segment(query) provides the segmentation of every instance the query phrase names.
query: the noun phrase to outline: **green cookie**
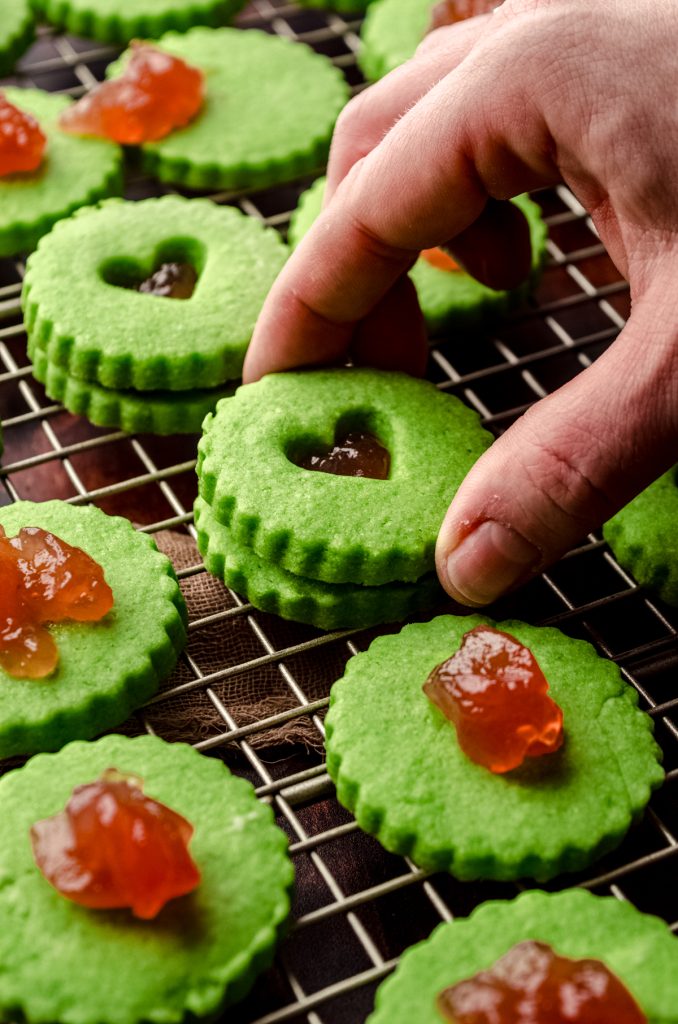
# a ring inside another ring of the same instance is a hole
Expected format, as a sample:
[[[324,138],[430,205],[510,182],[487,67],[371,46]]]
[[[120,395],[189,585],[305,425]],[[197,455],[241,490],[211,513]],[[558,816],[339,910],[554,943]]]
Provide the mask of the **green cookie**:
[[[50,363],[42,350],[34,346],[28,346],[33,362],[33,376],[45,386],[46,395],[55,401],[60,402],[72,413],[84,416],[97,426],[119,428],[129,433],[150,433],[160,435],[199,433],[205,416],[214,410],[219,400],[233,395],[236,385],[225,385],[220,388],[179,392],[158,391],[152,392],[118,391],[71,377],[61,368]]]
[[[454,397],[437,389],[433,384],[396,373],[365,369],[337,369],[269,375],[259,382],[239,388],[234,397],[221,402],[214,416],[207,417],[199,450],[200,493],[218,521],[229,527],[238,542],[255,551],[261,560],[300,575],[331,583],[360,583],[374,586],[393,581],[412,582],[434,569],[434,551],[438,531],[448,505],[467,472],[493,440],[481,426],[479,416]],[[391,472],[387,480],[339,476],[299,468],[290,458],[306,455],[318,446],[332,447],[336,434],[358,429],[373,433],[391,453]]]
[[[23,527],[40,527],[72,545],[83,549],[101,566],[114,597],[114,608],[98,623],[63,622],[49,628],[59,649],[59,665],[53,674],[42,680],[16,679],[0,668],[0,757],[58,749],[70,739],[90,737],[125,720],[131,712],[152,696],[161,681],[171,672],[186,639],[186,609],[173,569],[149,536],[137,532],[126,519],[109,516],[94,506],[78,507],[58,500],[42,503],[18,502],[0,510],[0,523],[11,538]]]
[[[616,665],[599,657],[589,643],[569,638],[557,630],[510,621],[497,625],[530,648],[549,684],[551,696],[564,712],[565,743],[558,753],[527,760],[521,768],[500,776],[471,761],[460,749],[454,726],[421,690],[430,672],[459,648],[464,633],[489,620],[476,615],[468,617],[441,616],[428,623],[407,625],[400,634],[378,638],[367,650],[349,661],[344,677],[333,686],[327,720],[327,766],[341,803],[354,813],[359,825],[392,852],[410,856],[414,862],[430,870],[446,870],[460,878],[515,879],[526,876],[541,880],[582,868],[618,844],[664,778],[650,718],[637,708],[637,692],[624,682]]]
[[[547,228],[542,218],[540,207],[526,196],[520,196],[513,201],[526,216],[530,231],[532,247],[532,270],[529,281],[513,291],[494,291],[463,272],[451,272],[435,267],[424,258],[418,260],[410,272],[430,334],[436,334],[451,330],[468,329],[500,316],[519,303],[538,280],[546,253]],[[325,182],[321,177],[302,195],[290,223],[289,240],[293,248],[297,246],[321,211]]]
[[[603,533],[620,564],[632,572],[638,582],[659,593],[660,597],[670,605],[678,606],[678,465],[653,483],[624,508],[604,526]]]
[[[327,59],[303,45],[256,30],[245,31],[227,28],[215,30],[197,28],[182,36],[171,32],[160,39],[159,46],[205,72],[207,95],[204,108],[192,123],[157,142],[148,143],[142,147],[142,165],[148,173],[160,179],[194,189],[260,189],[313,172],[325,163],[335,120],[348,98],[348,88],[342,75]],[[122,68],[119,60],[108,69],[113,76]]]
[[[521,894],[515,900],[486,902],[470,915],[439,926],[429,938],[406,951],[396,971],[377,990],[374,1013],[367,1019],[370,1024],[442,1024],[434,1003],[443,990],[486,969],[518,943],[529,940],[544,942],[564,957],[601,960],[622,981],[648,1019],[648,1024],[678,1024],[678,941],[661,919],[637,911],[631,904],[611,897],[599,897],[579,889],[547,894],[536,890]]]
[[[370,6],[361,31],[362,46],[358,56],[358,62],[367,79],[373,81],[378,80],[411,58],[426,33],[436,0],[376,0]]]
[[[298,0],[300,6],[305,7],[330,9],[338,12],[342,14],[363,14],[372,0]]]
[[[35,32],[34,25],[34,16],[29,0],[3,0],[0,15],[0,77],[9,75],[12,71],[16,62],[28,48],[33,40]]]
[[[35,0],[36,9],[44,19],[72,34],[111,43],[126,43],[135,38],[155,38],[170,30],[184,32],[196,25],[217,27],[226,23],[244,4],[243,0],[126,0],[121,5],[120,0]]]
[[[37,118],[47,138],[46,156],[41,168],[37,172],[0,178],[0,257],[12,256],[33,249],[41,236],[47,233],[57,220],[69,216],[76,208],[95,202],[104,197],[120,193],[122,189],[122,152],[117,145],[100,139],[80,138],[61,132],[56,123],[59,115],[71,102],[65,97],[31,89],[6,88],[2,90],[9,102]],[[72,279],[68,282],[67,293],[72,283]]]
[[[169,744],[155,737],[128,738],[112,734],[94,743],[71,743],[57,755],[42,755],[0,779],[0,813],[3,826],[0,842],[0,1018],[36,1024],[138,1024],[173,1024],[214,1012],[244,996],[258,973],[271,963],[275,944],[288,917],[293,873],[284,833],[275,826],[271,808],[256,799],[249,783],[230,774],[223,762],[201,755],[185,744]],[[189,848],[203,879],[193,894],[169,902],[154,920],[139,920],[126,910],[90,910],[68,901],[47,883],[33,861],[29,837],[31,824],[61,811],[75,786],[94,781],[110,766],[142,778],[145,792],[187,818],[195,829]]]
[[[244,356],[263,300],[286,259],[287,249],[277,233],[232,207],[220,207],[210,201],[169,196],[137,202],[113,201],[80,212],[55,227],[28,261],[22,299],[28,336],[34,349],[40,349],[52,365],[63,368],[72,377],[120,390],[177,390],[213,388],[240,376]],[[190,263],[199,275],[193,296],[186,300],[149,295],[121,285],[141,282],[163,262]]]
[[[383,622],[400,621],[435,607],[445,596],[434,574],[428,574],[414,584],[390,583],[375,587],[347,583],[331,584],[295,575],[277,566],[262,561],[251,549],[237,542],[226,527],[216,521],[208,504],[198,497],[195,504],[195,521],[198,532],[198,546],[207,570],[262,611],[327,630],[358,627],[365,628]]]

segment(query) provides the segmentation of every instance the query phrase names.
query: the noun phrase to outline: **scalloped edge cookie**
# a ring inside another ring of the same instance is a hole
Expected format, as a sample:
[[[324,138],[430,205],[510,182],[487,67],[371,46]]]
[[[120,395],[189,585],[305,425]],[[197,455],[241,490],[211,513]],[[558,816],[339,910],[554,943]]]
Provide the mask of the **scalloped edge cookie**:
[[[232,207],[220,206],[206,199],[188,199],[171,195],[134,202],[115,199],[81,210],[55,226],[28,259],[22,292],[24,319],[32,350],[41,349],[51,364],[65,370],[69,376],[119,391],[183,391],[212,389],[239,378],[254,326],[268,291],[285,262],[289,251],[276,231]],[[109,282],[128,282],[135,272],[141,280],[166,260],[188,261],[199,274],[193,295],[186,300],[150,295]],[[64,266],[69,276],[64,288]]]
[[[358,65],[367,79],[373,82],[380,79],[412,57],[418,45],[424,38],[436,0],[376,0],[369,7],[361,29],[361,47],[358,53]]]
[[[255,30],[195,28],[184,35],[169,32],[158,41],[158,46],[204,70],[208,95],[203,109],[191,124],[161,140],[140,147],[142,169],[159,180],[198,190],[257,190],[315,172],[325,164],[335,120],[350,96],[344,76],[327,58],[287,38]],[[106,71],[110,78],[119,71],[125,54]]]
[[[391,852],[405,855],[427,870],[446,870],[462,880],[481,878],[511,880],[527,877],[543,880],[581,868],[618,845],[665,776],[659,762],[662,753],[652,737],[653,721],[637,708],[638,693],[623,681],[617,665],[600,657],[589,643],[568,637],[557,629],[510,621],[496,624],[485,616],[442,616],[424,624],[408,625],[398,634],[377,638],[366,651],[350,659],[343,678],[333,685],[326,723],[327,770],[336,785],[338,800],[354,814],[359,825]],[[463,755],[453,726],[421,689],[430,672],[459,648],[463,634],[480,624],[489,624],[513,635],[530,648],[549,683],[550,694],[564,712],[565,742],[559,753],[527,760],[520,770],[497,776]]]
[[[67,97],[34,89],[7,88],[2,89],[10,102],[37,118],[48,140],[45,160],[42,170],[30,175],[17,175],[0,180],[0,257],[10,257],[34,248],[42,236],[49,232],[56,222],[67,217],[77,209],[92,204],[105,197],[118,194],[122,191],[122,150],[115,144],[99,139],[69,137],[57,129],[56,122],[58,115],[71,102]],[[40,194],[44,196],[48,185],[50,194],[55,181],[50,178],[50,167],[54,164],[55,148],[62,188],[65,181],[80,183],[83,172],[82,156],[100,154],[101,172],[99,176],[94,174],[91,167],[86,168],[89,179],[80,196],[56,194],[54,203],[50,209],[38,209]],[[78,167],[78,174],[74,175],[72,169],[74,161]],[[25,201],[17,200],[17,196],[26,196]]]
[[[357,583],[375,586],[396,581],[413,582],[434,569],[434,549],[441,521],[462,479],[494,438],[481,426],[479,415],[431,383],[393,372],[364,369],[334,369],[274,374],[238,389],[234,397],[221,402],[215,414],[206,418],[198,451],[199,493],[239,543],[254,550],[261,560],[299,575],[331,583]],[[388,480],[336,476],[299,469],[285,454],[290,445],[332,444],[337,423],[350,423],[371,430],[391,452],[391,472]],[[251,458],[251,472],[242,472]]]
[[[250,782],[231,774],[221,760],[206,757],[185,744],[170,744],[154,736],[129,737],[110,735],[94,743],[73,742],[57,754],[41,755],[0,779],[3,831],[0,840],[0,957],[0,1017],[42,1024],[48,1020],[68,1024],[136,1024],[140,1021],[174,1024],[215,1012],[245,995],[257,975],[271,963],[275,946],[287,924],[294,873],[284,832],[275,825],[272,809],[256,797]],[[171,901],[154,921],[135,920],[127,910],[91,911],[66,900],[43,879],[32,859],[28,833],[31,823],[62,810],[74,786],[91,781],[111,766],[141,776],[146,793],[187,817],[195,829],[190,850],[202,873],[202,883],[191,895]],[[15,839],[17,828],[24,834],[20,843]]]
[[[96,426],[118,428],[128,433],[149,433],[162,436],[200,432],[205,416],[214,410],[219,400],[233,395],[236,384],[204,391],[196,390],[181,392],[149,392],[119,391],[79,380],[70,376],[61,368],[49,362],[43,351],[29,345],[29,354],[33,361],[33,377],[44,385],[46,396],[62,404],[69,412],[85,417]]]
[[[631,572],[639,583],[656,592],[668,604],[678,608],[678,465],[654,482],[603,526],[603,534],[619,563]]]
[[[438,925],[429,938],[407,949],[394,973],[381,984],[375,996],[375,1009],[366,1024],[440,1024],[441,1018],[436,1009],[435,999],[442,990],[487,968],[517,943],[531,939],[549,944],[563,957],[600,959],[621,979],[648,1018],[648,1024],[678,1024],[678,941],[661,918],[639,912],[630,903],[611,897],[601,897],[585,891],[571,889],[553,894],[535,890],[522,893],[512,900],[488,901],[476,908],[469,916]]]
[[[454,274],[433,266],[423,258],[419,259],[410,271],[429,333],[433,335],[454,330],[468,330],[496,320],[521,303],[538,282],[545,259],[548,233],[539,205],[525,194],[512,200],[523,212],[528,222],[532,246],[532,267],[529,279],[517,288],[510,291],[498,291],[491,289],[464,273]],[[291,217],[288,237],[291,247],[296,247],[320,213],[326,178],[319,178],[300,197],[298,205]]]
[[[173,3],[164,9],[161,1],[155,0],[153,12],[134,14],[135,0],[127,0],[122,4],[109,4],[112,8],[108,14],[97,8],[97,0],[86,0],[84,7],[78,4],[78,0],[34,0],[36,9],[43,18],[61,29],[71,34],[108,43],[125,44],[135,38],[154,39],[169,31],[185,32],[196,26],[219,27],[227,23],[244,6],[245,0],[184,0],[183,5],[177,8]]]
[[[17,61],[25,52],[34,40],[35,34],[35,17],[29,0],[4,0],[4,9],[12,5],[16,12],[16,19],[14,24],[0,26],[0,78],[11,74]]]
[[[394,583],[373,587],[350,584],[329,584],[295,575],[259,559],[252,550],[235,541],[228,529],[216,521],[210,507],[199,497],[194,508],[198,547],[208,572],[220,579],[230,588],[245,598],[259,610],[327,630],[367,627],[381,623],[400,620],[431,610],[446,597],[434,573],[429,574],[413,584]]]
[[[57,500],[40,503],[21,501],[0,509],[0,522],[11,537],[23,526],[37,526],[52,532],[70,544],[86,550],[103,568],[116,602],[111,612],[100,623],[61,623],[50,628],[61,653],[58,668],[45,680],[19,680],[0,670],[0,757],[57,749],[70,739],[87,738],[120,723],[156,692],[160,682],[170,674],[186,641],[187,615],[184,600],[172,567],[166,556],[160,553],[151,537],[136,531],[127,519],[109,516],[94,506],[78,506]],[[102,654],[112,641],[116,653],[103,660]],[[120,617],[124,614],[124,627],[120,627]],[[115,638],[108,634],[117,629]]]

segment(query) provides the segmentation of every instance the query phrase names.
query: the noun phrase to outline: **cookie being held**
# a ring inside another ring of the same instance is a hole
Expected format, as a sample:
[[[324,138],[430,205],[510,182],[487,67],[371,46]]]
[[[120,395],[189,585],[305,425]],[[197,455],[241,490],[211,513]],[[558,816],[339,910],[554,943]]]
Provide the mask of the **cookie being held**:
[[[209,568],[258,606],[326,628],[372,624],[421,610],[442,593],[434,577],[434,549],[441,520],[461,480],[492,440],[475,412],[429,383],[395,373],[364,369],[333,370],[276,374],[239,389],[233,399],[225,400],[205,423],[198,464],[200,498],[196,506],[200,548]]]

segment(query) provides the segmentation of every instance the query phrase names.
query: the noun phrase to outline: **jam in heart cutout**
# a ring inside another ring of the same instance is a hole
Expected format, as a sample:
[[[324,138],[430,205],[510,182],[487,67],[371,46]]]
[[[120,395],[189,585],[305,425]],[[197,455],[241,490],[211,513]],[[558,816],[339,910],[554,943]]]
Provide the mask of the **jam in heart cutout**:
[[[204,261],[204,254],[199,243],[188,240],[174,240],[159,247],[151,264],[154,269],[149,273],[140,263],[131,258],[121,257],[108,260],[100,269],[100,275],[105,283],[121,288],[160,297],[184,300],[190,299],[194,293]]]
[[[374,479],[385,480],[389,477],[391,460],[390,453],[374,433],[368,417],[357,417],[353,415],[343,418],[336,426],[334,442],[331,446],[311,443],[297,448],[296,453],[289,455],[291,461],[302,469],[342,476],[362,477]]]

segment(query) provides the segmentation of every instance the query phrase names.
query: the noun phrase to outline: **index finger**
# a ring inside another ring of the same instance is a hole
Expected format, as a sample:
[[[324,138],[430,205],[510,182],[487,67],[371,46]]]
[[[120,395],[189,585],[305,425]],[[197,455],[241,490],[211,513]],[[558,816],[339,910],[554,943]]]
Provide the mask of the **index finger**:
[[[502,199],[553,179],[553,165],[539,167],[521,154],[548,154],[543,125],[515,76],[497,74],[496,61],[487,60],[482,48],[430,90],[392,129],[377,147],[355,164],[282,271],[263,307],[245,362],[244,379],[250,382],[269,372],[334,361],[347,354],[356,325],[373,310],[422,250],[448,242],[477,219],[490,194]],[[524,115],[514,125],[516,108]]]

